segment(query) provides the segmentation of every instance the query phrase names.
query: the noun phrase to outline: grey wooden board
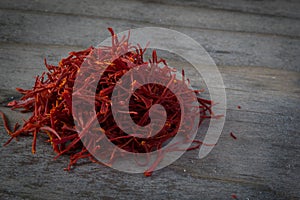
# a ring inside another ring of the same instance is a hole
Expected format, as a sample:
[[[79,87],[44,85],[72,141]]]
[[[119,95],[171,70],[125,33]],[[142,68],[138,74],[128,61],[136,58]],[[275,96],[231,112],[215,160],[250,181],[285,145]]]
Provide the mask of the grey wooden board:
[[[0,2],[0,7],[7,9],[12,9],[12,11],[16,11],[16,9],[38,13],[43,12],[68,15],[73,15],[97,18],[97,17],[104,18],[127,20],[131,22],[141,22],[169,26],[176,26],[190,28],[196,28],[218,30],[226,31],[245,32],[263,33],[277,35],[296,37],[300,37],[300,25],[297,19],[291,18],[267,16],[255,15],[247,13],[239,13],[223,10],[219,10],[203,8],[194,8],[193,6],[182,8],[183,7],[172,4],[156,4],[152,2],[134,1],[122,1],[118,0],[108,1],[104,3],[94,0],[90,2],[93,6],[83,1],[67,1],[59,4],[60,1],[51,1],[46,3],[38,1],[30,3],[32,1],[16,1],[8,0]],[[120,12],[120,8],[125,11],[126,14]],[[75,3],[77,6],[73,6]]]
[[[188,0],[184,1],[176,0],[152,0],[148,2],[158,2],[163,3],[169,5],[175,5],[186,6],[201,7],[210,8],[235,12],[249,13],[254,14],[267,16],[295,18],[298,19],[300,18],[299,8],[300,4],[298,0],[289,0],[288,2],[283,0],[263,0],[265,1],[257,0],[252,1],[244,0],[229,0],[225,1],[209,0]]]
[[[97,164],[82,164],[69,173],[62,170],[68,163],[68,156],[63,156],[56,160],[49,144],[44,142],[45,138],[38,137],[37,154],[31,155],[31,138],[23,137],[6,147],[0,147],[0,191],[1,199],[51,199],[55,198],[78,199],[115,199],[165,199],[231,199],[231,194],[235,192],[240,199],[300,199],[300,141],[299,137],[300,123],[299,22],[298,1],[283,3],[279,1],[255,2],[242,1],[238,3],[232,0],[227,3],[207,0],[202,2],[190,1],[166,1],[159,5],[156,1],[148,1],[143,4],[136,1],[128,1],[102,2],[101,6],[94,7],[95,1],[72,3],[68,1],[57,5],[55,1],[31,2],[0,1],[0,8],[0,81],[0,110],[7,114],[12,124],[29,116],[8,109],[4,106],[8,100],[20,97],[13,88],[18,87],[30,88],[34,82],[33,77],[44,70],[43,61],[45,57],[54,65],[70,51],[77,50],[96,44],[108,36],[106,29],[109,25],[120,31],[135,27],[152,26],[170,27],[189,35],[202,44],[218,64],[225,83],[228,102],[228,108],[225,126],[218,144],[206,158],[201,160],[197,159],[197,151],[188,152],[170,166],[154,173],[152,177],[146,178],[141,174],[125,174]],[[4,143],[9,137],[5,134],[0,134],[0,142]],[[109,13],[106,9],[110,7],[116,10],[120,9],[124,12]],[[228,135],[232,130],[239,139],[234,140]],[[180,16],[172,17],[171,11],[176,11]],[[245,16],[252,22],[241,23]],[[198,23],[197,19],[208,20],[208,23]],[[2,120],[0,122],[0,131],[4,133]],[[187,74],[193,79],[193,74],[187,69]],[[229,18],[217,22],[222,16]],[[164,13],[161,8],[170,9]],[[239,104],[243,109],[236,109]]]
[[[117,32],[133,28],[149,26],[160,26],[162,25],[146,22],[142,22],[108,18],[80,16],[81,15],[69,15],[47,12],[43,13],[30,11],[14,10],[2,10],[0,12],[0,20],[1,32],[0,42],[8,42],[37,44],[79,46],[87,48],[89,46],[98,44],[109,36],[106,27],[114,27]],[[218,65],[245,66],[262,66],[299,71],[298,63],[300,62],[299,52],[300,40],[296,38],[284,37],[273,35],[269,35],[226,31],[206,29],[188,28],[169,25],[168,27],[184,33],[190,36],[202,45],[211,55]],[[289,33],[288,28],[285,32]],[[278,27],[282,26],[281,22]]]

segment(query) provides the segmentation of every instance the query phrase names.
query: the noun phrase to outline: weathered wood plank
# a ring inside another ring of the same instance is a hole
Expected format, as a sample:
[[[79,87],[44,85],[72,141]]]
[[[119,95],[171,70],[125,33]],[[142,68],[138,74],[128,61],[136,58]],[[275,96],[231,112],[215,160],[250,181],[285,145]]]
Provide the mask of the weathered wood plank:
[[[211,8],[230,11],[235,12],[239,12],[256,14],[265,15],[276,17],[280,16],[281,17],[295,18],[298,19],[300,18],[300,12],[299,14],[300,5],[299,1],[295,0],[286,1],[280,0],[251,1],[245,0],[229,0],[225,1],[209,0],[189,0],[185,1],[175,0],[145,0],[146,2],[150,2],[163,3],[167,5],[177,5],[185,7],[187,6],[200,7]]]
[[[51,1],[15,1],[8,0],[0,2],[0,7],[6,9],[21,10],[25,10],[29,12],[48,13],[63,14],[77,16],[105,18],[119,19],[146,23],[151,23],[152,25],[167,26],[177,26],[189,28],[197,28],[228,31],[241,32],[261,33],[295,37],[300,38],[300,24],[298,19],[283,18],[281,17],[265,16],[243,13],[232,12],[191,6],[184,9],[183,10],[181,5],[171,4],[159,4],[151,2],[129,1],[122,1],[118,0],[101,2],[102,1],[92,0],[87,2],[78,0],[74,1],[66,1],[62,2],[57,0]],[[72,6],[75,4],[77,5],[76,7]]]
[[[197,152],[188,152],[172,165],[154,174],[154,176],[148,179],[138,175],[124,174],[96,164],[88,164],[80,166],[70,173],[65,172],[61,169],[66,166],[68,157],[64,156],[56,161],[52,160],[53,154],[49,145],[43,143],[44,139],[39,138],[37,155],[30,155],[30,138],[21,138],[19,143],[14,142],[7,147],[1,149],[0,173],[5,181],[0,183],[1,192],[8,197],[37,197],[43,195],[50,189],[51,193],[46,198],[53,198],[59,195],[68,199],[74,196],[78,198],[93,198],[99,195],[104,198],[112,198],[117,197],[121,199],[142,197],[147,198],[161,198],[165,195],[169,198],[196,199],[200,196],[204,198],[230,199],[231,193],[236,193],[242,199],[248,198],[263,199],[282,199],[300,197],[299,190],[299,167],[300,143],[299,139],[300,119],[299,109],[300,97],[298,84],[300,79],[300,73],[265,68],[233,67],[220,67],[225,82],[228,101],[228,113],[223,133],[218,144],[208,157],[202,160],[196,160]],[[8,108],[0,107],[14,122],[23,117],[15,112],[9,112]],[[228,135],[232,131],[237,135],[238,139],[234,140]],[[9,137],[1,133],[0,141],[5,141]],[[5,90],[0,97],[5,100]],[[63,184],[63,190],[59,189],[61,185],[52,182]],[[241,105],[243,109],[237,109],[236,105]],[[18,182],[14,182],[17,177]],[[13,189],[10,184],[14,184]],[[141,186],[142,181],[145,185]]]
[[[0,68],[1,71],[0,76],[0,84],[0,88],[5,89],[15,90],[16,87],[21,87],[29,89],[33,86],[34,82],[34,77],[41,74],[46,69],[44,63],[44,58],[46,58],[48,63],[57,65],[60,59],[67,57],[70,51],[82,50],[83,49],[78,47],[72,46],[55,46],[16,44],[0,44],[0,61],[1,59]]]
[[[73,171],[69,173],[62,170],[63,165],[62,162],[68,161],[65,157],[53,162],[52,158],[54,155],[45,150],[43,154],[38,154],[33,156],[21,149],[30,145],[28,141],[21,140],[17,146],[13,147],[11,146],[1,151],[1,154],[6,155],[0,163],[7,162],[4,166],[1,163],[1,171],[5,170],[5,173],[0,172],[4,181],[0,183],[2,197],[23,199],[27,198],[36,199],[43,197],[43,199],[63,198],[66,199],[80,199],[84,198],[89,199],[142,199],[179,199],[197,199],[201,198],[210,199],[230,199],[231,193],[236,193],[240,198],[273,199],[283,199],[291,197],[292,195],[274,191],[266,185],[248,182],[225,180],[216,180],[212,178],[197,176],[187,170],[186,172],[174,166],[160,171],[150,178],[146,178],[141,175],[124,174],[99,165],[94,165],[90,164],[78,167]],[[184,160],[190,165],[195,167],[197,160],[193,159],[194,164],[189,160]],[[22,160],[10,153],[22,154]],[[215,168],[211,168],[212,173]]]
[[[71,45],[87,47],[91,45],[96,45],[110,35],[106,30],[107,27],[115,27],[116,32],[123,31],[132,28],[148,26],[152,24],[123,21],[121,20],[104,19],[48,14],[42,15],[19,11],[9,11],[3,10],[0,14],[0,41],[5,42],[14,42],[30,44]],[[300,69],[298,65],[300,61],[299,53],[300,49],[300,40],[282,37],[272,36],[268,36],[253,34],[236,33],[220,31],[214,31],[176,27],[169,27],[189,35],[202,45],[211,55],[218,65],[245,66],[265,66],[275,68],[299,71]]]

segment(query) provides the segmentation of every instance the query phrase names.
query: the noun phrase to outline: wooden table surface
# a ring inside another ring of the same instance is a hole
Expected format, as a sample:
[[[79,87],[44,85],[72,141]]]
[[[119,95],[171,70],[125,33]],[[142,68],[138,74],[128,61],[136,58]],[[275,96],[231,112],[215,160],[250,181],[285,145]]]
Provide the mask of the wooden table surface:
[[[160,0],[143,1],[129,0],[124,1],[68,0],[61,2],[57,0],[45,1],[36,0],[32,1],[2,0],[0,4],[0,110],[7,114],[12,124],[29,116],[11,110],[4,105],[11,99],[21,97],[15,90],[16,87],[31,88],[34,82],[34,76],[44,71],[43,59],[47,58],[50,63],[55,64],[62,58],[67,56],[69,51],[84,49],[101,41],[108,37],[107,27],[112,27],[118,32],[137,27],[157,26],[173,29],[189,35],[203,46],[215,61],[223,77],[228,102],[226,122],[218,144],[208,156],[203,159],[197,159],[198,151],[187,152],[177,161],[147,178],[140,174],[127,174],[104,166],[91,163],[81,164],[68,173],[62,169],[68,164],[68,155],[55,160],[50,144],[45,143],[43,138],[38,138],[37,151],[36,155],[31,154],[31,137],[21,137],[18,142],[14,141],[8,146],[0,148],[0,199],[53,199],[57,198],[72,199],[232,199],[231,195],[236,194],[239,199],[300,199],[300,191],[300,53],[300,2],[296,0],[286,1],[262,1],[232,0],[226,1],[204,0],[199,2],[195,0],[182,1]],[[9,137],[4,130],[2,121],[0,123],[0,143],[4,144]],[[233,130],[238,140],[233,140],[229,134]],[[242,109],[236,109],[239,104]]]

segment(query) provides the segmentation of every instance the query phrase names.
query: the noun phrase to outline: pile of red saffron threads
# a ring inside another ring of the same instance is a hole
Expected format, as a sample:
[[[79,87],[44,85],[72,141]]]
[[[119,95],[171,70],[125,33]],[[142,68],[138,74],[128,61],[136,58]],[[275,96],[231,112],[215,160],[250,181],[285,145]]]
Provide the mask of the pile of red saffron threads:
[[[152,58],[149,62],[145,62],[143,58],[146,48],[142,49],[139,45],[133,46],[128,43],[130,37],[124,38],[119,40],[111,28],[109,28],[112,38],[112,47],[91,47],[85,50],[76,52],[70,52],[68,57],[61,60],[57,66],[51,65],[45,61],[45,65],[48,71],[36,77],[35,83],[32,89],[26,90],[19,88],[16,90],[23,95],[20,100],[15,100],[7,104],[14,110],[16,109],[22,112],[32,112],[32,116],[24,122],[20,129],[17,123],[12,132],[8,126],[7,120],[4,114],[0,112],[4,121],[4,125],[6,130],[11,137],[5,144],[6,145],[19,136],[24,135],[33,135],[32,148],[32,153],[36,153],[36,148],[37,134],[45,134],[48,138],[48,142],[52,145],[53,149],[57,154],[56,158],[64,154],[70,155],[70,162],[66,170],[70,170],[75,165],[79,159],[87,158],[97,163],[97,161],[82,143],[79,134],[75,128],[74,119],[72,113],[72,96],[73,88],[77,73],[82,64],[92,51],[96,52],[100,52],[103,57],[115,52],[118,49],[122,49],[127,53],[122,55],[111,63],[98,82],[97,91],[95,95],[95,105],[98,121],[106,136],[116,145],[127,151],[139,153],[147,153],[161,148],[167,141],[175,136],[178,129],[177,124],[179,124],[181,112],[176,97],[172,96],[172,92],[160,85],[147,84],[141,87],[135,92],[135,98],[131,97],[129,107],[133,121],[139,125],[146,125],[149,121],[149,113],[147,112],[152,105],[157,104],[163,105],[169,113],[165,124],[162,130],[158,133],[148,138],[139,138],[122,132],[115,122],[112,115],[111,109],[110,98],[114,88],[118,80],[131,69],[138,66],[151,64],[150,70],[154,70],[158,71],[158,78],[170,78],[170,85],[175,84],[186,84],[184,80],[179,80],[172,72],[172,68],[168,66],[164,59],[158,59],[155,50],[152,54]],[[199,127],[204,119],[215,117],[211,108],[213,104],[212,101],[201,98],[198,95],[204,90],[195,90],[199,104],[200,113],[200,120]],[[188,150],[196,149],[204,143],[198,140],[194,140],[195,146],[190,147]],[[150,176],[159,161],[150,169],[145,172],[145,176]],[[163,64],[165,67],[159,67],[158,64]],[[184,77],[184,71],[182,71],[182,77]]]

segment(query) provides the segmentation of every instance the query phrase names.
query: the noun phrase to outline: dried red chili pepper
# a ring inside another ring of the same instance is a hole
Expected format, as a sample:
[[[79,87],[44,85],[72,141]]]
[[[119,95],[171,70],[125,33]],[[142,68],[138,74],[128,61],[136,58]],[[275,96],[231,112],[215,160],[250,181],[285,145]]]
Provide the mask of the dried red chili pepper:
[[[76,132],[72,111],[72,94],[75,79],[81,65],[91,52],[97,53],[99,57],[105,58],[119,49],[123,50],[127,53],[115,59],[104,72],[98,83],[95,98],[97,118],[91,120],[91,124],[96,119],[101,124],[101,131],[115,144],[125,150],[132,152],[150,152],[155,150],[161,148],[166,141],[175,136],[178,128],[176,124],[180,123],[181,110],[177,99],[168,87],[174,84],[185,84],[184,77],[184,71],[182,71],[182,80],[178,80],[175,75],[171,75],[173,69],[169,67],[164,59],[158,59],[156,51],[153,51],[152,59],[149,62],[152,68],[149,70],[156,70],[157,75],[162,79],[167,75],[171,78],[166,88],[160,85],[150,84],[141,86],[130,99],[129,113],[134,121],[139,125],[144,125],[149,123],[149,108],[155,104],[162,104],[166,108],[168,115],[164,128],[160,132],[153,136],[152,135],[147,138],[139,138],[138,135],[128,135],[121,130],[114,121],[111,111],[110,99],[115,85],[120,78],[131,69],[146,63],[143,59],[143,55],[147,49],[142,49],[139,45],[135,46],[129,46],[127,38],[118,39],[111,28],[109,28],[113,38],[111,47],[102,47],[97,48],[91,47],[85,50],[76,52],[70,52],[68,57],[63,59],[59,62],[58,66],[50,65],[45,61],[45,65],[48,71],[37,77],[33,88],[29,90],[17,89],[23,95],[21,99],[17,101],[13,101],[7,104],[14,109],[22,109],[21,112],[32,112],[32,116],[26,121],[20,129],[17,129],[18,125],[15,126],[15,130],[11,132],[8,127],[6,118],[2,112],[0,113],[4,120],[4,125],[11,138],[7,141],[5,145],[11,142],[12,139],[22,135],[33,134],[32,153],[36,153],[36,141],[38,133],[42,133],[47,135],[54,150],[57,154],[56,158],[63,154],[70,154],[70,163],[66,169],[69,170],[74,166],[79,159],[88,158],[95,163],[96,161],[91,154],[83,145],[78,134],[85,134]],[[213,104],[212,101],[198,97],[200,113],[200,119],[199,126],[204,119],[221,116],[214,116],[211,108]],[[165,154],[160,154],[157,159],[149,169],[144,172],[145,176],[150,176]],[[202,141],[194,141],[197,145],[188,149],[189,150],[195,149],[202,145]],[[110,155],[111,163],[116,158],[114,152]],[[174,145],[167,151],[176,151],[176,145]],[[204,90],[195,90],[195,94],[200,94]],[[86,86],[87,82],[82,82],[82,89]],[[157,67],[161,62],[165,67]],[[86,96],[81,96],[84,102]],[[186,142],[190,140],[187,134]],[[97,65],[100,61],[95,61]],[[141,74],[141,76],[146,76],[146,74]],[[94,66],[95,62],[90,65]],[[140,84],[136,82],[132,84]]]

